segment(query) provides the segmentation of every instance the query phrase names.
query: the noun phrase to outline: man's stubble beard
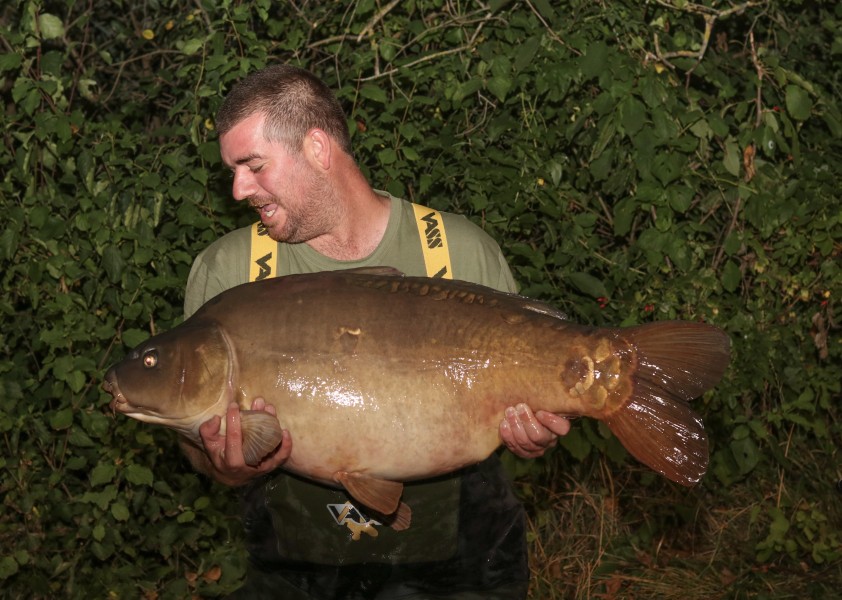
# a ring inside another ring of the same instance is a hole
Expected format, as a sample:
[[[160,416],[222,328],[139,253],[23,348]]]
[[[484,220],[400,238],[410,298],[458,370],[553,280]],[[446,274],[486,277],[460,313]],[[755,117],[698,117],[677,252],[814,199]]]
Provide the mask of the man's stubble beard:
[[[269,235],[273,240],[292,244],[305,243],[323,235],[329,232],[337,226],[342,217],[341,207],[332,188],[325,179],[315,174],[309,173],[307,177],[307,197],[303,202],[279,203],[275,197],[271,200],[286,212],[286,218],[281,227],[280,231],[269,230]]]

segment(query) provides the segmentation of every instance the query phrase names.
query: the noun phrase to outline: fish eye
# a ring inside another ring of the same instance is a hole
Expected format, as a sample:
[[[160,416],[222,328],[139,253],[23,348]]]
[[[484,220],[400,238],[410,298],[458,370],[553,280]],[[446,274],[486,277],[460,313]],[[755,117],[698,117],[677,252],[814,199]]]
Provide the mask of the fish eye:
[[[152,368],[157,365],[158,359],[157,352],[153,351],[148,351],[143,355],[142,359],[144,367],[148,368]]]

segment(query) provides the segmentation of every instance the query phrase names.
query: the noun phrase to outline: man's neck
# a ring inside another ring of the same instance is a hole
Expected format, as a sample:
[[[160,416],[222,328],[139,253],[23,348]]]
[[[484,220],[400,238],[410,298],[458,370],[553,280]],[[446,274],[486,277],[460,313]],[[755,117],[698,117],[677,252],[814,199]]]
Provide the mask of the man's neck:
[[[378,194],[372,190],[368,183],[363,181],[363,185],[352,185],[342,193],[343,210],[344,214],[338,226],[326,234],[306,242],[313,250],[329,258],[345,261],[360,260],[372,254],[382,240],[388,225],[391,209],[391,202],[389,197]]]

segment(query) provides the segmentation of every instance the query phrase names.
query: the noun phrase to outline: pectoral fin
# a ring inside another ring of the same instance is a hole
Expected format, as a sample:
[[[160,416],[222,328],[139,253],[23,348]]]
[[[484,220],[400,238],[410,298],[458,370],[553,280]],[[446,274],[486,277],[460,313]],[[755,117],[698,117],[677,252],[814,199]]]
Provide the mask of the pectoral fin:
[[[276,417],[264,411],[241,410],[240,414],[243,443],[243,453],[246,464],[253,466],[257,465],[261,460],[278,447],[282,440],[282,429]]]
[[[334,474],[334,479],[343,485],[350,495],[361,503],[377,512],[387,516],[397,511],[400,504],[400,498],[403,492],[403,483],[376,478],[357,472],[347,472],[341,471]]]

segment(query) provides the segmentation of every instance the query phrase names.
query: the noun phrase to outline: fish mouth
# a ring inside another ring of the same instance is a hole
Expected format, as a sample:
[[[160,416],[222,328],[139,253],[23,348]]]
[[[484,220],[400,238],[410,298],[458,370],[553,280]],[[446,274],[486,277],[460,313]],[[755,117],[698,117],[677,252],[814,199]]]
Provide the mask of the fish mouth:
[[[116,414],[116,412],[126,412],[128,408],[128,402],[120,390],[113,370],[110,370],[106,375],[104,380],[101,386],[103,390],[112,395],[112,400],[109,404],[112,414]]]

